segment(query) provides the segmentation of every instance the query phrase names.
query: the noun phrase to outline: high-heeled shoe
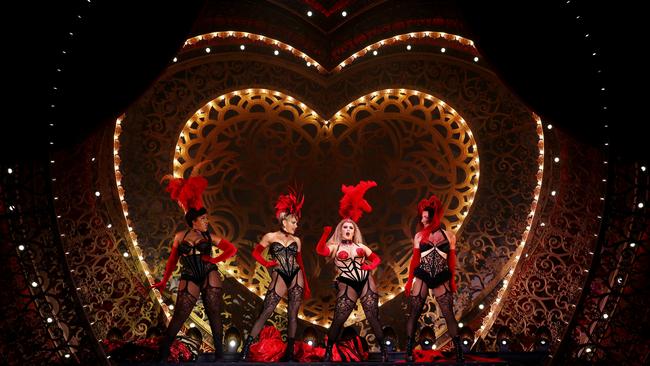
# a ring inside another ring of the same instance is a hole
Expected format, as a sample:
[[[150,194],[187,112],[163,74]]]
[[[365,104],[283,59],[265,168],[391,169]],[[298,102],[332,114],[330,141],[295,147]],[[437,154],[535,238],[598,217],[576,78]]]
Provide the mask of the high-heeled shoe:
[[[464,356],[461,341],[460,336],[456,336],[452,338],[452,341],[454,345],[456,358],[456,362],[459,363],[463,363],[464,361]]]
[[[414,345],[414,337],[407,337],[406,349],[406,353],[405,358],[406,362],[414,362],[414,357],[413,353]]]
[[[249,335],[246,339],[243,346],[241,351],[239,360],[242,361],[247,361],[248,359],[249,353],[249,349],[254,339],[253,337]]]

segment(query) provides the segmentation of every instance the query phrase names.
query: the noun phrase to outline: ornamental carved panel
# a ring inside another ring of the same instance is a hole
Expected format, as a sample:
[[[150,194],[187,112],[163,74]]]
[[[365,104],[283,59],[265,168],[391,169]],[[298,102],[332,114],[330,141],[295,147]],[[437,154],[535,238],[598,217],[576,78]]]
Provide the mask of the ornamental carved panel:
[[[328,287],[334,273],[331,265],[312,254],[323,225],[336,225],[340,183],[352,184],[361,179],[375,179],[380,186],[367,194],[375,210],[361,219],[360,226],[367,243],[385,259],[377,271],[383,308],[402,292],[416,222],[416,202],[434,192],[442,197],[448,210],[444,224],[458,233],[460,290],[455,308],[459,316],[475,307],[498,283],[504,267],[522,238],[535,192],[538,153],[536,125],[529,112],[492,74],[478,67],[431,55],[389,57],[358,65],[326,80],[315,72],[230,54],[214,58],[206,57],[174,65],[125,115],[118,147],[121,161],[122,185],[129,208],[129,218],[143,253],[156,278],[160,277],[173,233],[184,228],[181,210],[169,199],[159,181],[164,174],[184,175],[200,161],[209,160],[200,173],[208,177],[210,185],[204,196],[211,218],[212,229],[238,245],[238,256],[221,267],[225,275],[239,280],[241,290],[261,294],[269,275],[255,266],[249,252],[265,231],[277,230],[272,211],[275,198],[291,183],[301,183],[307,198],[299,233],[304,243],[310,280],[317,290],[304,307],[305,320],[326,326],[335,299]],[[435,318],[434,306],[425,321],[434,323],[438,333],[444,333],[444,321]],[[403,327],[400,319],[391,324],[397,331]]]

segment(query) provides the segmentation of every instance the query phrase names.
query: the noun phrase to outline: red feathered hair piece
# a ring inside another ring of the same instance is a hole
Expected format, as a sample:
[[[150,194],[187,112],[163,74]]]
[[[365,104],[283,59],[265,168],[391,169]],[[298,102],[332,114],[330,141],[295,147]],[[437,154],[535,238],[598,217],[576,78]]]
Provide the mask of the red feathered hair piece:
[[[363,198],[367,190],[378,185],[375,181],[361,181],[355,186],[350,186],[342,185],[342,191],[344,195],[340,201],[339,215],[344,219],[349,218],[356,222],[358,221],[364,212],[368,213],[372,211],[372,208],[368,202]]]
[[[423,232],[423,237],[428,238],[429,234],[433,231],[437,230],[440,226],[441,219],[443,214],[443,207],[442,203],[438,197],[433,194],[431,197],[423,199],[418,203],[418,214],[421,218],[423,211],[427,208],[431,208],[434,212],[433,217],[429,217],[430,223],[424,227]]]
[[[295,188],[289,186],[289,193],[285,195],[281,195],[279,196],[275,206],[276,212],[276,218],[279,219],[282,213],[286,213],[294,216],[300,220],[301,214],[301,209],[303,205],[304,201],[304,195]]]
[[[191,208],[199,211],[203,206],[202,195],[208,184],[207,179],[201,176],[196,176],[185,179],[183,178],[174,178],[169,175],[162,178],[164,180],[169,180],[166,190],[172,199],[178,202],[182,209],[186,212]]]

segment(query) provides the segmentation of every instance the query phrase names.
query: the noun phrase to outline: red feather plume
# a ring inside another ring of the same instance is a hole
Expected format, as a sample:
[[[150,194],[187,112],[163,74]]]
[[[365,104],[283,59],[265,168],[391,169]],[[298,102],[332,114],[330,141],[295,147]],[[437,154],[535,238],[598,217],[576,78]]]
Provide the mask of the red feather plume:
[[[186,212],[191,208],[198,210],[203,208],[202,194],[207,187],[208,183],[207,179],[201,176],[194,176],[186,179],[182,178],[174,178],[170,175],[163,177],[163,180],[169,180],[166,190],[172,199],[178,202],[182,209]]]
[[[350,186],[342,185],[342,191],[344,194],[340,201],[339,214],[342,218],[349,218],[356,222],[358,221],[364,212],[368,213],[372,211],[372,208],[368,202],[363,198],[367,190],[378,185],[375,181],[361,181],[355,186]]]
[[[304,197],[301,192],[294,188],[290,186],[288,194],[279,196],[275,206],[276,210],[276,218],[280,219],[279,218],[281,214],[285,212],[294,216],[299,219],[301,216],[301,209],[304,203]]]

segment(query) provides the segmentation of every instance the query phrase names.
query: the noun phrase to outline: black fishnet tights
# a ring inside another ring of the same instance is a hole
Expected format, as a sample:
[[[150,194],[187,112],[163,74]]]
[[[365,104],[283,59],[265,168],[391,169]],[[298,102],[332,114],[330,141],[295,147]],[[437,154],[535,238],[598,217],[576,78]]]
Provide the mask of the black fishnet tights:
[[[455,317],[453,309],[453,296],[451,291],[446,291],[440,295],[436,295],[436,299],[440,307],[440,309],[445,319],[449,335],[452,337],[458,336],[458,323]]]
[[[202,298],[206,314],[207,315],[212,333],[215,350],[215,356],[221,356],[223,352],[222,338],[223,330],[221,316],[222,292],[222,287],[207,287],[202,294]]]
[[[304,285],[302,272],[298,272],[293,279],[289,289],[283,279],[274,271],[271,276],[271,282],[266,293],[262,310],[258,318],[252,328],[250,334],[253,338],[257,337],[261,331],[266,321],[273,313],[279,302],[282,298],[284,294],[288,294],[288,325],[287,336],[294,339],[297,328],[298,313],[302,299],[302,295],[304,290]]]
[[[355,307],[359,295],[353,288],[342,282],[337,282],[337,297],[333,321],[328,332],[328,344],[332,344],[337,341],[341,333],[344,324]],[[373,279],[369,277],[361,293],[360,301],[367,319],[379,344],[383,344],[383,331],[379,319],[379,310],[378,301],[379,297],[376,291]]]
[[[303,291],[303,287],[296,283],[295,285],[288,290],[288,330],[287,332],[288,338],[294,338],[296,333],[297,327],[298,312],[302,301]]]
[[[364,312],[369,323],[376,337],[377,341],[380,345],[383,345],[383,331],[379,319],[379,305],[378,307],[379,298],[378,294],[369,289],[368,288],[367,294],[361,297],[360,299]]]
[[[337,294],[337,298],[335,308],[334,317],[328,332],[328,344],[332,344],[337,341],[343,327],[343,325],[355,307],[357,296],[356,291],[347,285],[339,281],[337,284],[338,289]]]
[[[428,295],[429,290],[427,285],[422,281],[417,278],[414,283],[409,297],[410,311],[410,315],[408,320],[406,329],[408,337],[415,337],[415,327],[420,317]],[[453,309],[453,294],[446,284],[438,287],[433,290],[435,296],[446,323],[449,335],[454,338],[458,333],[458,323],[455,317]]]

